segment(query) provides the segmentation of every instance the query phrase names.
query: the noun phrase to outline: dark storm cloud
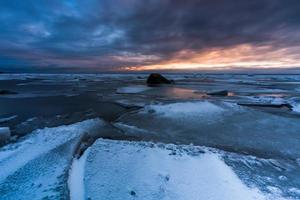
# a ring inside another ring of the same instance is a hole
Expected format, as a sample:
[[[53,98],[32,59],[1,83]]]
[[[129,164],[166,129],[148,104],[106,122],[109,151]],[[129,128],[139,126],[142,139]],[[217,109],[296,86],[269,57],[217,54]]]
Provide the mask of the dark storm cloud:
[[[254,45],[272,45],[275,49],[300,45],[300,2],[296,0],[197,0],[149,0],[145,1],[137,0],[88,0],[84,1],[78,0],[46,0],[42,1],[30,0],[25,1],[9,0],[3,0],[0,4],[0,66],[18,66],[22,63],[29,66],[91,67],[96,66],[104,70],[113,69],[124,66],[149,64],[170,58],[176,53],[182,50],[187,50],[201,51],[213,47],[224,48],[246,43]]]

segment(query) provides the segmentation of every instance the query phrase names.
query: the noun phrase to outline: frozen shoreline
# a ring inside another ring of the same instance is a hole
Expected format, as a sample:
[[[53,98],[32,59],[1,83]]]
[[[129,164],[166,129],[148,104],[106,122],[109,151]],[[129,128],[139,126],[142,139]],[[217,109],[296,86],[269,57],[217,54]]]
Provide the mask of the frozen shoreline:
[[[95,199],[131,199],[136,198],[148,200],[155,199],[175,199],[182,200],[195,198],[220,200],[224,199],[255,199],[259,200],[270,199],[286,199],[275,192],[279,189],[269,186],[271,192],[266,194],[256,188],[247,186],[223,160],[221,154],[210,148],[188,145],[180,145],[146,142],[141,141],[137,142],[103,139],[99,139],[85,151],[79,159],[73,158],[75,149],[84,134],[98,132],[104,124],[102,120],[93,119],[70,125],[53,128],[48,128],[39,130],[27,139],[15,145],[8,146],[0,152],[0,161],[1,169],[8,170],[0,180],[7,185],[13,184],[15,188],[22,187],[28,188],[30,184],[35,184],[26,193],[22,190],[16,193],[12,192],[4,195],[4,199],[9,199],[21,196],[31,198],[40,197],[44,195],[49,197],[54,196],[58,197],[63,194],[65,189],[58,192],[53,191],[58,180],[66,182],[58,178],[64,174],[68,174],[67,183],[71,200],[80,200],[90,198]],[[40,148],[39,155],[32,155],[28,152],[29,148],[36,151]],[[22,164],[13,157],[28,156],[27,160],[22,159]],[[57,155],[57,161],[50,164],[47,160]],[[288,189],[297,195],[298,189],[295,187]],[[40,167],[35,169],[33,163],[39,163],[41,159]],[[17,182],[9,182],[11,174]],[[17,179],[27,177],[25,183]],[[4,192],[4,188],[0,188],[0,194]],[[38,171],[43,167],[43,174]],[[46,191],[48,187],[48,192],[43,192],[42,189]],[[18,167],[14,169],[8,166]],[[19,177],[18,173],[24,173]],[[60,151],[64,152],[62,157]],[[55,140],[52,139],[55,134]]]
[[[147,88],[146,83],[146,76],[137,74],[125,75],[62,74],[58,75],[42,74],[1,75],[0,81],[3,88],[18,93],[14,95],[4,95],[0,97],[2,108],[0,115],[0,127],[9,127],[12,135],[11,143],[0,148],[0,165],[2,172],[0,176],[0,196],[4,199],[15,199],[22,196],[32,199],[46,196],[50,198],[68,196],[84,198],[84,194],[92,194],[94,189],[103,189],[103,194],[108,194],[114,187],[103,186],[95,180],[95,187],[84,188],[85,180],[92,180],[94,172],[107,182],[127,190],[121,190],[123,197],[139,199],[143,195],[169,198],[174,197],[188,199],[200,194],[193,189],[199,185],[216,195],[211,197],[218,199],[220,194],[215,191],[219,187],[226,196],[226,190],[231,191],[231,187],[240,188],[247,196],[254,193],[263,198],[275,198],[300,199],[300,170],[299,103],[300,93],[299,86],[300,76],[261,75],[248,76],[191,74],[187,75],[165,75],[169,78],[175,80],[175,84]],[[230,95],[218,96],[205,95],[211,91],[229,90]],[[204,149],[211,146],[215,151],[193,155],[195,149]],[[77,153],[79,143],[81,152],[88,148],[79,159],[73,158],[75,149]],[[253,107],[239,105],[240,101],[251,105],[260,104],[263,106]],[[184,169],[204,172],[200,174],[189,174]],[[91,138],[81,138],[87,133],[93,133]],[[124,182],[133,188],[121,187]],[[98,140],[95,144],[89,147],[99,137],[107,138]],[[205,175],[212,175],[212,183]],[[86,120],[100,117],[104,120]],[[226,178],[228,186],[221,181]],[[192,144],[187,149],[181,146]],[[290,107],[279,107],[288,103]],[[205,167],[213,172],[205,172]],[[100,169],[104,174],[98,174]],[[132,174],[126,177],[127,172]],[[184,184],[178,180],[184,180]]]

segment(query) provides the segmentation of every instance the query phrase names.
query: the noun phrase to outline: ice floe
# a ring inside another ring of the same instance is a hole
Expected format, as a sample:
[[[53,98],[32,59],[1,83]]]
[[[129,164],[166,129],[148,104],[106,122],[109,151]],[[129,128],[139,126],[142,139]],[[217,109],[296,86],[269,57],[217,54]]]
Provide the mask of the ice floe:
[[[300,113],[300,103],[296,104],[294,104],[292,109],[295,113],[296,112]]]
[[[71,125],[52,128],[48,128],[37,130],[30,134],[23,140],[17,143],[8,145],[0,149],[0,166],[1,170],[0,177],[0,193],[1,199],[40,199],[44,198],[51,199],[63,199],[68,197],[66,178],[68,174],[68,170],[75,151],[82,137],[86,134],[92,133],[98,128],[102,126],[103,122],[97,119],[91,119]]]
[[[85,176],[84,181],[85,199],[113,199],[117,200],[134,199],[142,199],[146,200],[157,199],[173,199],[180,200],[209,199],[216,200],[220,199],[240,200],[267,199],[267,197],[257,189],[246,186],[233,171],[218,155],[194,146],[182,146],[158,144],[142,142],[112,141],[112,140],[98,139],[95,144],[90,146],[85,165]]]
[[[2,123],[10,121],[18,117],[17,115],[15,115],[8,117],[0,118],[0,123]]]
[[[151,132],[137,127],[128,125],[123,123],[117,122],[118,123],[114,123],[114,126],[124,131],[124,134],[129,135],[135,136],[138,135],[155,135],[158,133]]]
[[[143,99],[122,99],[114,101],[116,102],[116,103],[121,105],[125,107],[132,107],[134,106],[139,107],[143,107],[148,103]]]
[[[279,96],[275,95],[274,96],[272,95],[264,95],[260,96],[252,96],[246,97],[253,103],[262,103],[278,105],[286,103],[284,98],[282,96],[278,95]]]
[[[133,85],[135,86],[130,86],[118,88],[116,92],[122,94],[129,94],[140,93],[150,89],[152,89],[146,86],[140,85]]]
[[[183,115],[194,116],[214,114],[223,112],[224,110],[223,108],[212,103],[207,101],[196,101],[194,102],[181,102],[168,104],[152,105],[147,106],[144,111],[140,111],[142,112],[146,111],[147,112],[153,112],[157,114],[161,115],[165,117],[179,117]]]
[[[70,199],[73,200],[84,200],[84,181],[85,171],[84,173],[86,160],[89,150],[88,148],[81,157],[77,159],[78,158],[74,158],[73,162],[70,169],[69,174],[68,185],[70,193]]]

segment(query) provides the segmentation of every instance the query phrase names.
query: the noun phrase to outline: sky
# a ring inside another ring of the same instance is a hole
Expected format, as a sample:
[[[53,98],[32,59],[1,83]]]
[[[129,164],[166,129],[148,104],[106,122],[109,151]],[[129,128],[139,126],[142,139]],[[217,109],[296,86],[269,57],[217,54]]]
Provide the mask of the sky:
[[[269,71],[283,71],[300,72],[300,0],[133,0],[28,0],[24,1],[16,0],[0,0],[0,70],[39,71],[153,71],[161,70],[170,71]]]

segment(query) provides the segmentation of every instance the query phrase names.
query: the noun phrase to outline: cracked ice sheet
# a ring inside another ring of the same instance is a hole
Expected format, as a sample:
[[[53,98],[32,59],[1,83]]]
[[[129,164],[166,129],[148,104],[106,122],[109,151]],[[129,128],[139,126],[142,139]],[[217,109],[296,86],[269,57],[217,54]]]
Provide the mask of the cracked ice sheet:
[[[188,144],[192,143],[197,145],[215,147],[225,150],[244,152],[262,157],[279,156],[287,157],[295,159],[300,157],[300,148],[298,148],[300,139],[299,133],[300,129],[299,119],[266,113],[232,103],[212,101],[189,101],[185,102],[180,102],[165,104],[151,104],[146,106],[137,112],[131,113],[127,113],[118,119],[118,123],[130,127],[135,127],[135,129],[141,129],[148,133],[157,133],[156,136],[162,141],[166,143],[175,143]],[[128,132],[123,126],[121,129]]]
[[[15,144],[8,145],[0,149],[0,167],[1,171],[0,176],[0,200],[17,199],[68,199],[67,183],[66,182],[69,166],[72,161],[74,152],[82,137],[86,133],[90,133],[104,123],[96,118],[92,120],[88,120],[71,125],[52,128],[46,128],[35,131],[22,141]]]
[[[236,200],[240,200],[267,199],[258,189],[247,187],[237,176],[230,167],[221,160],[217,154],[207,151],[203,151],[203,148],[191,146],[182,146],[157,144],[142,142],[133,142],[98,139],[89,149],[85,166],[85,176],[84,181],[85,195],[85,199],[112,199],[116,200],[137,199],[149,200],[160,199],[192,200],[196,199],[211,200],[225,199]]]

